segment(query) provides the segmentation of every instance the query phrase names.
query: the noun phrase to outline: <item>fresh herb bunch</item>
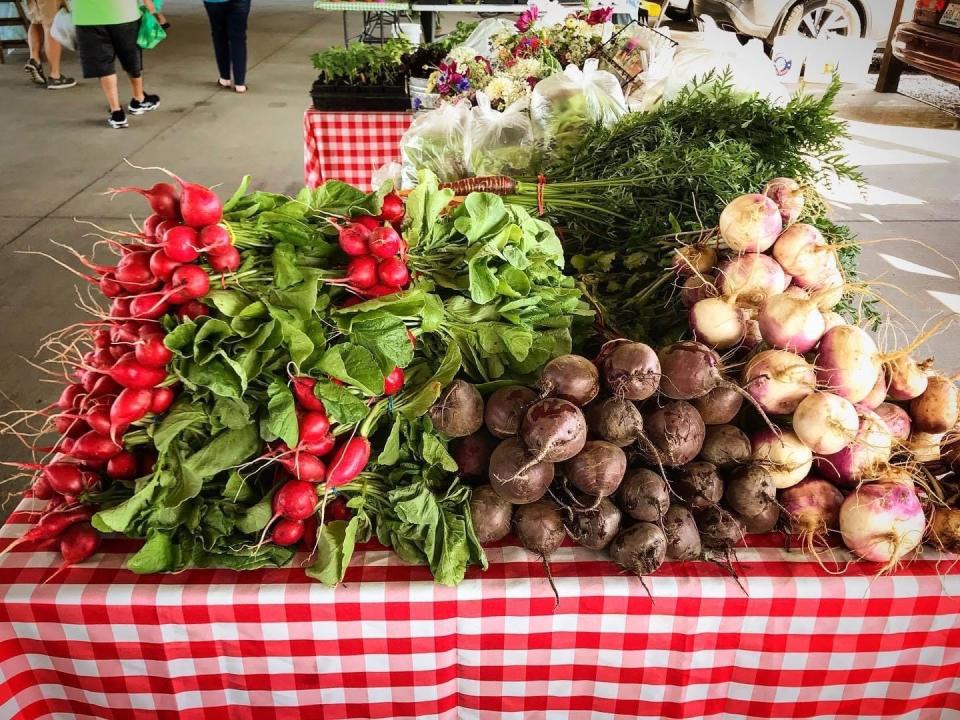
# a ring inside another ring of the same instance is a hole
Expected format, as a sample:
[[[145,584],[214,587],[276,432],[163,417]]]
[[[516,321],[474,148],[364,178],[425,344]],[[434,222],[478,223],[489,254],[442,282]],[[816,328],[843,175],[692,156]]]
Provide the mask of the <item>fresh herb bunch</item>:
[[[407,73],[401,58],[414,48],[406,38],[392,38],[379,45],[355,42],[346,47],[333,47],[313,55],[312,62],[314,67],[319,73],[316,84],[324,86],[361,86],[402,85]]]

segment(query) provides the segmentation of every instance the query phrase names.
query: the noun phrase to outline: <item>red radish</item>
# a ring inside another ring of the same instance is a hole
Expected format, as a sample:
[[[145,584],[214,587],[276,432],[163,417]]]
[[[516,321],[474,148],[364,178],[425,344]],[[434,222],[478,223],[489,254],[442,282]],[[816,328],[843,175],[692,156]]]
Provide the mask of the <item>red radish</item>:
[[[384,379],[384,396],[391,396],[399,392],[403,387],[405,380],[405,375],[403,369],[399,367],[395,367]]]
[[[168,349],[164,343],[164,336],[158,333],[151,333],[141,338],[135,346],[134,351],[136,360],[145,366],[154,366],[159,367],[167,365],[173,358],[173,353]]]
[[[73,449],[76,439],[75,437],[63,437],[57,447],[58,451],[67,456],[72,456]]]
[[[88,364],[98,369],[103,369],[112,365],[115,359],[109,350],[105,348],[99,348],[96,352],[92,353]]]
[[[304,520],[314,513],[318,500],[315,484],[302,480],[289,480],[280,486],[273,497],[272,506],[275,518],[281,517],[293,520]]]
[[[274,544],[284,546],[292,545],[300,541],[304,534],[305,526],[303,520],[294,520],[287,518],[282,518],[277,523],[272,530],[271,539]]]
[[[194,320],[200,317],[208,316],[210,311],[208,307],[197,300],[193,300],[180,306],[177,311],[178,318],[182,321]]]
[[[310,442],[301,441],[297,449],[303,452],[309,453],[317,457],[325,457],[334,449],[336,442],[336,437],[330,433],[321,438]]]
[[[203,297],[210,291],[210,277],[204,269],[197,265],[183,265],[175,270],[171,278],[171,291],[168,295],[169,301],[175,304],[180,304]]]
[[[314,393],[314,389],[316,385],[317,381],[313,378],[306,376],[296,376],[291,378],[291,389],[299,405],[304,409],[309,411],[326,412],[323,403]]]
[[[361,225],[366,229],[371,231],[382,226],[383,222],[380,218],[367,215],[362,215],[351,218],[352,223]]]
[[[141,325],[134,321],[127,321],[122,323],[116,324],[110,329],[110,335],[112,343],[116,345],[129,344],[135,343],[139,338]]]
[[[179,215],[179,204],[175,187],[168,183],[160,182],[147,189],[137,187],[113,188],[106,191],[112,195],[127,192],[135,192],[146,198],[155,215],[165,219],[177,219]]]
[[[402,240],[399,234],[392,227],[384,226],[371,231],[367,242],[370,254],[379,258],[388,258],[395,257],[400,251]]]
[[[60,551],[64,561],[54,575],[71,566],[89,559],[98,550],[102,535],[88,523],[74,524],[66,529],[60,538]]]
[[[89,392],[87,400],[116,394],[122,389],[121,385],[108,375],[102,375],[93,382]]]
[[[105,329],[101,329],[94,332],[92,336],[94,347],[101,349],[109,348],[110,344],[111,344],[109,331]]]
[[[123,287],[130,292],[140,292],[156,286],[156,279],[150,268],[150,261],[153,255],[153,251],[136,251],[126,253],[120,260],[113,271],[115,280]]]
[[[75,415],[57,415],[54,419],[54,427],[57,433],[74,438],[78,437],[90,429],[86,422]]]
[[[151,256],[149,263],[150,270],[156,278],[164,282],[168,281],[172,275],[174,270],[182,263],[169,258],[162,249],[157,249]]]
[[[405,209],[403,201],[401,197],[395,193],[390,193],[383,197],[380,218],[381,219],[392,224],[398,224],[403,221],[405,214]]]
[[[231,245],[215,253],[209,252],[207,259],[213,270],[220,273],[229,273],[234,272],[240,267],[242,260],[241,256],[236,247]]]
[[[824,318],[816,302],[808,298],[796,297],[786,294],[775,294],[767,297],[762,306],[757,319],[762,338],[773,347],[797,353],[806,353],[815,347],[826,330]]]
[[[111,426],[110,419],[110,408],[108,403],[98,403],[87,410],[84,416],[84,420],[91,430],[102,435],[109,435]]]
[[[380,261],[377,270],[378,277],[383,285],[397,288],[401,288],[409,283],[410,278],[408,269],[405,263],[397,257],[387,257]]]
[[[751,194],[736,198],[727,205],[721,214],[719,225],[720,234],[728,247],[736,253],[761,253],[770,248],[782,231],[783,223],[779,207],[768,197],[758,194]]]
[[[8,552],[22,543],[41,541],[59,537],[70,527],[78,523],[84,523],[92,517],[95,511],[91,506],[85,505],[68,510],[51,512],[42,516],[36,524],[7,547],[2,553]]]
[[[72,451],[72,456],[80,460],[106,461],[123,450],[123,448],[107,436],[91,431],[76,439]]]
[[[130,312],[131,300],[127,297],[115,297],[110,306],[110,312],[109,314],[111,319],[124,319],[130,317]]]
[[[183,225],[178,220],[165,219],[157,225],[154,235],[155,239],[162,242],[165,233],[172,228]]]
[[[713,272],[717,263],[718,256],[715,248],[707,245],[695,244],[682,246],[674,251],[672,268],[680,277],[692,277],[703,276]]]
[[[689,323],[697,341],[714,348],[722,350],[732,348],[740,344],[746,334],[746,313],[728,297],[714,297],[700,300],[689,309]]]
[[[64,387],[55,405],[61,410],[65,412],[74,409],[78,406],[78,399],[85,390],[80,383],[72,383]]]
[[[199,242],[206,252],[217,253],[227,248],[232,246],[232,240],[229,231],[223,225],[218,224],[205,226],[199,233]]]
[[[351,259],[346,268],[346,278],[349,285],[354,288],[361,290],[366,290],[373,287],[379,282],[378,273],[378,263],[376,259],[370,255],[359,255]]]
[[[776,488],[783,489],[796,485],[808,475],[813,463],[813,455],[810,449],[802,443],[795,433],[787,430],[776,433],[767,428],[756,433],[751,437],[752,459],[756,462],[762,464],[769,474]]]
[[[117,345],[115,346],[111,346],[108,351],[110,355],[114,359],[118,359],[128,352],[127,348],[121,345]]]
[[[912,488],[900,483],[869,482],[858,487],[847,497],[841,508],[839,518],[840,529],[844,543],[853,553],[866,560],[886,564],[881,572],[893,569],[900,559],[919,546],[923,538],[926,521],[921,503]]]
[[[369,254],[368,241],[371,231],[362,225],[358,224],[353,224],[341,227],[340,226],[338,242],[344,253],[350,256],[357,256]]]
[[[132,423],[141,419],[149,412],[153,396],[153,392],[149,389],[143,389],[125,388],[116,398],[111,405],[109,413],[111,426],[110,433],[114,438],[121,433]]]
[[[56,494],[42,474],[36,477],[31,486],[31,493],[34,498],[42,500],[49,500],[55,497]]]
[[[838,489],[828,482],[819,478],[809,477],[798,484],[780,491],[777,498],[788,519],[790,533],[800,536],[802,546],[815,555],[815,543],[829,544],[829,533],[839,530],[839,515],[843,500],[843,496]]]
[[[805,200],[802,188],[795,180],[788,178],[776,178],[768,183],[762,193],[773,200],[780,210],[782,221],[785,227],[794,223],[798,220],[804,208]]]
[[[157,229],[161,222],[163,222],[165,218],[161,215],[153,213],[144,220],[142,232],[147,238],[155,238],[157,233]]]
[[[360,474],[366,466],[371,454],[371,446],[369,440],[363,437],[353,437],[339,446],[331,460],[326,482],[328,488],[335,488],[350,482]]]
[[[169,387],[158,387],[153,389],[149,410],[150,413],[158,415],[165,413],[171,405],[175,397],[175,392],[173,388]]]
[[[111,458],[107,461],[106,470],[107,476],[113,479],[126,480],[134,479],[138,476],[139,466],[138,461],[135,455],[129,451],[125,450]]]
[[[338,521],[348,521],[354,516],[348,505],[346,500],[342,495],[338,495],[329,500],[324,509],[324,518],[325,522]]]
[[[187,263],[195,261],[200,255],[197,247],[199,242],[196,230],[188,226],[177,226],[165,232],[162,240],[164,253],[173,261]]]
[[[328,435],[330,427],[330,423],[325,411],[309,411],[302,414],[299,420],[299,438],[301,443],[313,443],[321,440]]]
[[[858,432],[852,441],[838,452],[817,458],[817,466],[823,476],[844,487],[853,487],[862,482],[890,460],[892,454],[893,436],[882,418],[874,412],[861,406],[857,406],[860,421]]]
[[[117,361],[115,365],[108,371],[110,377],[117,383],[123,387],[137,389],[152,388],[160,384],[168,376],[165,368],[144,365],[138,362],[133,353],[129,353]]]
[[[767,350],[759,353],[751,358],[743,371],[743,388],[766,413],[783,415],[793,413],[801,401],[815,391],[817,384],[816,369],[805,360],[802,356],[782,350]]]
[[[828,455],[839,452],[855,439],[860,426],[860,419],[854,405],[847,400],[835,394],[824,392],[816,392],[801,400],[793,415],[793,428],[800,440],[815,453],[822,455]]]
[[[323,482],[326,472],[326,465],[317,457],[306,451],[298,449],[292,452],[278,457],[278,461],[288,473],[299,480],[315,483]]]
[[[223,214],[222,204],[214,191],[204,186],[186,181],[176,176],[171,174],[180,184],[180,214],[185,224],[199,229],[211,225],[215,225],[221,221]]]
[[[734,299],[738,304],[759,307],[767,297],[781,293],[788,285],[787,277],[777,262],[765,254],[750,254],[738,256],[721,265],[718,272],[719,289],[723,295]]]
[[[888,393],[891,399],[899,401],[909,401],[922,395],[927,389],[929,380],[924,367],[919,364],[912,358],[907,355],[893,359],[885,365],[889,381]]]
[[[119,297],[125,292],[123,287],[117,282],[113,272],[108,272],[101,277],[98,284],[100,291],[105,297],[111,299]]]
[[[157,292],[151,292],[134,296],[130,301],[129,308],[129,316],[139,319],[148,320],[155,320],[164,316],[170,310],[170,304],[165,293]]]
[[[884,402],[875,409],[876,414],[881,418],[895,441],[902,443],[906,443],[910,437],[912,429],[912,423],[909,413],[898,405]]]
[[[56,493],[63,495],[71,495],[76,496],[82,494],[91,482],[88,476],[91,474],[78,465],[64,462],[55,462],[44,465],[35,463],[3,463],[22,469],[39,471],[51,490]]]
[[[398,287],[390,286],[383,284],[377,284],[368,290],[364,291],[364,294],[372,298],[377,298],[382,297],[396,293],[401,292],[402,288]]]

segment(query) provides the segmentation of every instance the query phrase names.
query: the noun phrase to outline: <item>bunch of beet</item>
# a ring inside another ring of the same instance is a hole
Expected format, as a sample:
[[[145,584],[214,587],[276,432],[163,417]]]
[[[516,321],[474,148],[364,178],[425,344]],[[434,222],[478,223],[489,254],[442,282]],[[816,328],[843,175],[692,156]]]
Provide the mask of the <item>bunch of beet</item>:
[[[380,216],[359,215],[342,224],[332,222],[338,230],[338,245],[349,258],[343,279],[326,282],[342,285],[359,299],[365,299],[381,297],[402,291],[410,283],[410,272],[406,262],[407,245],[399,231],[406,213],[403,201],[395,192],[384,196]]]
[[[176,397],[176,385],[166,369],[174,354],[166,347],[162,318],[172,314],[185,321],[209,313],[200,301],[210,290],[211,273],[199,263],[204,260],[215,273],[233,272],[240,266],[240,256],[222,219],[222,205],[212,189],[178,179],[180,189],[162,182],[148,189],[124,188],[109,192],[137,192],[147,199],[153,212],[144,222],[140,234],[123,234],[125,242],[108,241],[119,257],[115,266],[98,264],[75,252],[73,253],[94,276],[83,276],[98,287],[110,304],[102,318],[82,326],[84,333],[69,349],[78,351],[75,362],[65,353],[73,381],[65,386],[56,402],[39,413],[45,417],[44,430],[58,433],[52,463],[15,463],[20,469],[36,473],[30,490],[35,498],[48,501],[47,511],[21,541],[49,542],[61,537],[61,548],[66,565],[84,560],[97,549],[100,534],[87,522],[95,509],[85,501],[87,494],[102,490],[111,482],[129,482],[151,473],[157,457],[153,450],[126,448],[124,435],[166,413]]]

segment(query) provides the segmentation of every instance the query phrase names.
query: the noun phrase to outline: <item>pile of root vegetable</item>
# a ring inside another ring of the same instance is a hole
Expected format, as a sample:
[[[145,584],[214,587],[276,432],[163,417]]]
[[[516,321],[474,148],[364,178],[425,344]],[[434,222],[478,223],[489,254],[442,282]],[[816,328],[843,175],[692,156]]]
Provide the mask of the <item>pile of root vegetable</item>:
[[[820,561],[841,562],[831,548],[841,540],[853,554],[888,572],[910,556],[925,539],[940,550],[960,551],[957,474],[936,477],[944,462],[959,470],[958,391],[953,382],[909,356],[922,337],[905,349],[881,354],[869,333],[833,312],[845,290],[836,252],[813,226],[796,222],[804,197],[795,181],[781,178],[770,183],[763,193],[738,197],[723,210],[717,244],[677,250],[677,265],[693,339],[658,348],[622,338],[607,342],[593,361],[572,354],[548,362],[534,388],[511,386],[493,392],[482,411],[485,429],[456,443],[453,452],[464,472],[487,477],[489,484],[476,488],[471,501],[478,539],[491,543],[513,532],[525,547],[547,559],[567,535],[589,549],[605,549],[622,568],[639,575],[654,573],[665,560],[684,561],[710,556],[724,558],[750,534],[783,529]],[[468,404],[465,390],[457,389],[458,405]],[[467,412],[479,424],[480,410]]]

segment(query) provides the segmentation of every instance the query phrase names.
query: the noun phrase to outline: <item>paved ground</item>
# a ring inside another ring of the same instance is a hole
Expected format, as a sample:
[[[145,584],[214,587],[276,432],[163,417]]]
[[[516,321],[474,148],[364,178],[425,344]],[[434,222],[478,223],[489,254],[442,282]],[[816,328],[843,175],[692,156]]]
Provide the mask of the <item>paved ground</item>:
[[[99,89],[89,80],[76,89],[54,92],[32,87],[21,69],[24,55],[12,55],[0,71],[0,127],[4,133],[0,153],[0,388],[7,397],[0,405],[38,406],[51,400],[53,391],[19,356],[31,356],[41,336],[83,316],[76,308],[71,277],[40,258],[19,254],[26,250],[47,250],[62,258],[63,253],[49,244],[51,238],[83,248],[95,241],[81,236],[92,230],[73,222],[81,217],[103,226],[125,227],[130,211],[142,216],[143,206],[133,197],[120,196],[112,201],[100,194],[109,187],[151,183],[159,177],[127,167],[124,158],[137,165],[163,165],[202,183],[223,183],[225,193],[248,172],[258,185],[293,192],[302,182],[301,121],[313,75],[309,54],[341,39],[340,15],[313,13],[304,0],[277,0],[255,3],[250,28],[250,91],[245,97],[217,89],[203,10],[197,0],[168,0],[168,14],[174,24],[169,40],[146,56],[147,89],[163,97],[160,110],[131,120],[129,130],[108,130]],[[838,216],[854,225],[866,242],[863,265],[867,275],[907,291],[884,290],[898,310],[919,325],[948,308],[960,312],[960,284],[953,259],[960,258],[957,242],[960,226],[957,177],[960,170],[960,138],[954,118],[900,96],[877,96],[866,88],[845,93],[840,113],[854,121],[853,155],[864,166],[871,183],[870,197],[837,191]],[[947,370],[960,370],[960,354],[952,330],[929,343]],[[0,456],[23,456],[14,440],[0,438]],[[896,237],[910,237],[929,246],[904,242],[873,242]],[[68,55],[67,74],[80,74],[76,62]]]

